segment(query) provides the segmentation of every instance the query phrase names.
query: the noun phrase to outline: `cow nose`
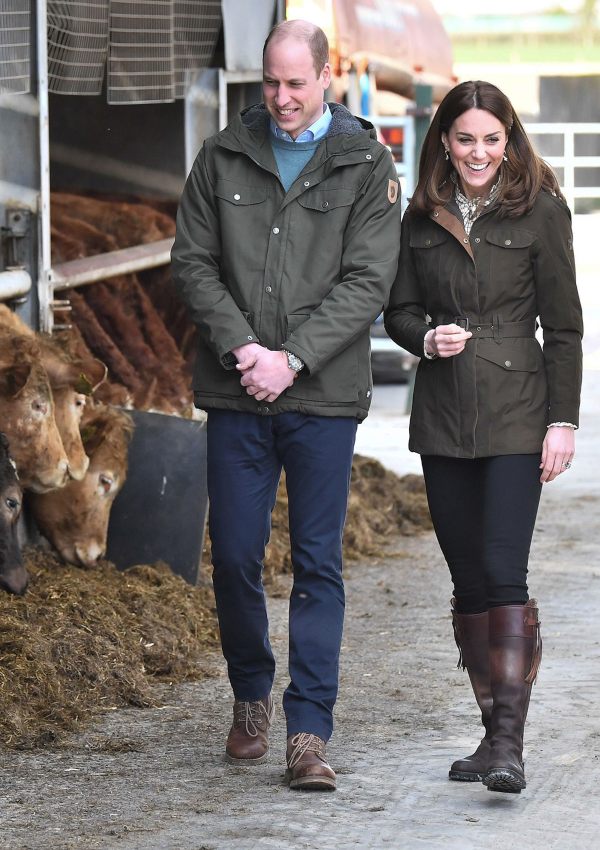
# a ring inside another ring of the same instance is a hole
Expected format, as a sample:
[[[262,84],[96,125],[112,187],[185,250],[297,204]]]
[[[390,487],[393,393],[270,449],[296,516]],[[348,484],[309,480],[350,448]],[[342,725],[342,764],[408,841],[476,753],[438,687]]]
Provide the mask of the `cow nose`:
[[[96,541],[92,541],[82,547],[76,547],[76,554],[79,561],[85,566],[91,567],[95,565],[100,558],[104,555],[105,547]]]
[[[89,457],[85,455],[83,460],[80,461],[78,465],[74,465],[68,464],[68,477],[73,480],[80,481],[84,478],[88,470],[90,461]]]
[[[23,565],[19,565],[0,574],[0,586],[9,592],[18,596],[22,596],[26,591],[29,581],[29,577],[27,571]]]

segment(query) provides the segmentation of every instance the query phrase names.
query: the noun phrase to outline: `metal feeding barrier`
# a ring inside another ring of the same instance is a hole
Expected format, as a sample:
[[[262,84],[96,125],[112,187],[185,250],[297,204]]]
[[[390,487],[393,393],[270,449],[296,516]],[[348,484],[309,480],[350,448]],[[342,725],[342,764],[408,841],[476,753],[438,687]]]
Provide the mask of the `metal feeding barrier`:
[[[210,63],[221,27],[221,0],[58,0],[47,0],[49,81],[49,91],[61,94],[96,95],[101,93],[107,66],[107,99],[110,104],[149,103],[169,102],[185,96],[188,72],[206,67]],[[28,6],[27,0],[0,0],[0,10],[5,6]],[[24,34],[28,45],[29,27]]]
[[[0,93],[20,94],[29,92],[30,88],[30,5],[29,0],[0,0]]]

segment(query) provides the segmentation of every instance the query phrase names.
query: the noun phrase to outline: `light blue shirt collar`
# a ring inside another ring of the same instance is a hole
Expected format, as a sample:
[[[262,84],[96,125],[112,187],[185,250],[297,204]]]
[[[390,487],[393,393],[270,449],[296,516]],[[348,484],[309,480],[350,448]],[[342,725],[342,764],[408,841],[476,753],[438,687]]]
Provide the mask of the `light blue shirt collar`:
[[[288,133],[278,127],[271,117],[270,122],[271,132],[278,138],[286,141],[301,142],[307,142],[319,140],[327,134],[332,120],[332,114],[328,105],[325,102],[323,113],[312,125],[301,133],[296,139],[292,139]]]

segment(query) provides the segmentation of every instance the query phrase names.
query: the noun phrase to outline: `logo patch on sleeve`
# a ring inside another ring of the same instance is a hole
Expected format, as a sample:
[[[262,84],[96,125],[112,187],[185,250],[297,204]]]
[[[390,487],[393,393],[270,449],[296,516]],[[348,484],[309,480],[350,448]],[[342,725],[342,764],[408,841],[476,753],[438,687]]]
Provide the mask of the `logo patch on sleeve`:
[[[399,189],[397,180],[390,179],[388,182],[388,199],[391,204],[395,204],[398,198]]]

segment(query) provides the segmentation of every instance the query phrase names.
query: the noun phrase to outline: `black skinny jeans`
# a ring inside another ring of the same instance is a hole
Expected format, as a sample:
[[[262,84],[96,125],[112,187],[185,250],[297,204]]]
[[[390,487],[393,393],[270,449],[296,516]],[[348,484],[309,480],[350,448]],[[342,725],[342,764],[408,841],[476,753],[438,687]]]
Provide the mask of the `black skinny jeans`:
[[[468,459],[423,455],[422,463],[430,511],[437,538],[451,573],[457,611],[464,614],[480,613],[492,607],[514,604],[523,604],[528,601],[527,569],[530,546],[541,492],[540,473],[540,454],[520,454]]]

